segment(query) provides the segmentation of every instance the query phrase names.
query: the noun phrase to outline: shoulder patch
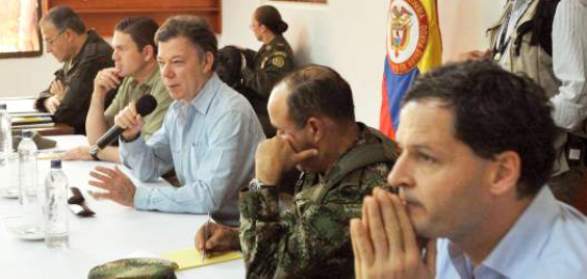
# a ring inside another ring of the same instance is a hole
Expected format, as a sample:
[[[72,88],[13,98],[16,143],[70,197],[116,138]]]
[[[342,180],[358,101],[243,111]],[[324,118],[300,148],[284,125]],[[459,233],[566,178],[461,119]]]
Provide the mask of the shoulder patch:
[[[279,68],[283,67],[285,65],[285,61],[283,57],[281,56],[275,56],[271,61],[272,64]]]

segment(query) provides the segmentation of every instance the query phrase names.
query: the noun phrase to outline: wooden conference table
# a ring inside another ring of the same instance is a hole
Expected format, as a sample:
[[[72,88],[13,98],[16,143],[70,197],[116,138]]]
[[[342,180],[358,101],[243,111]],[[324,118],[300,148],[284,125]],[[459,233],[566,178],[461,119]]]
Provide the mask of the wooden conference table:
[[[196,231],[206,220],[205,215],[172,214],[157,212],[141,211],[121,206],[109,201],[96,201],[85,191],[93,187],[88,186],[89,171],[98,165],[113,166],[113,163],[78,161],[64,161],[63,168],[69,180],[69,185],[80,187],[89,207],[97,213],[94,217],[82,218],[72,213],[69,217],[70,248],[62,250],[47,249],[43,241],[23,240],[8,232],[4,227],[0,225],[0,278],[86,278],[91,268],[109,261],[136,255],[158,255],[162,253],[193,247],[193,238]],[[177,272],[178,278],[244,278],[245,270],[242,260],[234,261]],[[0,221],[19,214],[18,200],[0,199]],[[59,136],[51,138],[58,140],[58,149],[64,149],[84,143],[85,138],[81,136]],[[49,160],[39,160],[39,181],[43,180],[49,168]],[[154,184],[167,185],[162,181]]]

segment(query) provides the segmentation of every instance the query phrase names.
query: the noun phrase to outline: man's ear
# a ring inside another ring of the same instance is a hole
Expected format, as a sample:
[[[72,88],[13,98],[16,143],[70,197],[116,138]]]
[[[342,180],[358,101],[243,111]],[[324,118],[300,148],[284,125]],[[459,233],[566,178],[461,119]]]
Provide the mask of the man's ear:
[[[307,131],[310,135],[314,143],[318,143],[324,136],[325,129],[324,125],[325,123],[320,119],[316,117],[311,117],[309,118],[308,118],[306,127]]]
[[[211,52],[207,51],[206,50],[204,57],[204,65],[203,72],[205,73],[209,73],[212,71],[214,62],[214,56]]]
[[[61,35],[66,37],[66,41],[69,43],[73,42],[74,39],[73,32],[71,29],[67,28],[63,31],[63,34]]]
[[[491,178],[491,185],[490,190],[493,195],[500,195],[512,191],[516,191],[516,187],[519,182],[522,164],[520,156],[515,151],[505,151],[495,156],[494,160],[495,168]]]
[[[153,46],[151,45],[147,45],[145,46],[144,46],[141,52],[142,52],[144,59],[145,62],[147,62],[151,60],[151,59],[155,59],[155,50]]]

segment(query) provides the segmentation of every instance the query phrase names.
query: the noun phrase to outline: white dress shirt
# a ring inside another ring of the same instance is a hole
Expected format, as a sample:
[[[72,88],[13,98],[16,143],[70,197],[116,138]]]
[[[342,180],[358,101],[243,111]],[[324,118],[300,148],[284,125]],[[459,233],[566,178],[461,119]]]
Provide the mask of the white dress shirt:
[[[587,115],[587,86],[586,82],[587,76],[587,0],[562,0],[558,5],[553,23],[552,36],[553,66],[555,75],[561,82],[559,93],[551,98],[551,100],[554,106],[553,117],[557,126],[570,130],[575,130],[585,119]]]

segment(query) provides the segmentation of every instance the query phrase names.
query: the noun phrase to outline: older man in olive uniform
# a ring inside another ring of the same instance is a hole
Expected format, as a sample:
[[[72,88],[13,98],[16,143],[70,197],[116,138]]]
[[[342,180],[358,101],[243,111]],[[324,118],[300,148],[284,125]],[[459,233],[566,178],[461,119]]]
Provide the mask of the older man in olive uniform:
[[[65,123],[73,127],[76,133],[85,134],[85,120],[90,103],[94,79],[98,71],[104,68],[114,66],[111,58],[113,51],[112,47],[93,30],[88,31],[80,17],[70,8],[66,6],[58,6],[51,9],[41,20],[39,24],[47,47],[47,52],[51,53],[58,61],[64,63],[63,67],[55,73],[55,78],[48,89],[41,93],[35,104],[36,109],[53,113],[53,120],[58,123]],[[112,100],[113,95],[107,99]]]
[[[326,67],[312,65],[296,71],[277,84],[269,100],[269,111],[272,122],[279,132],[277,136],[262,142],[257,149],[255,178],[247,190],[241,191],[240,204],[241,215],[240,244],[245,260],[248,278],[312,278],[328,276],[332,278],[349,278],[353,276],[353,259],[349,229],[349,220],[361,215],[362,198],[367,195],[377,186],[384,186],[386,173],[390,170],[398,153],[393,142],[375,130],[355,121],[351,89],[347,82],[334,71]],[[201,250],[219,251],[239,248],[235,239],[239,229],[212,224],[200,230],[196,236],[196,247]],[[297,166],[304,172],[298,181],[292,201],[278,198],[286,171]],[[204,230],[208,237],[204,238]]]

